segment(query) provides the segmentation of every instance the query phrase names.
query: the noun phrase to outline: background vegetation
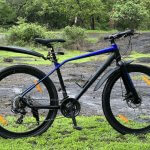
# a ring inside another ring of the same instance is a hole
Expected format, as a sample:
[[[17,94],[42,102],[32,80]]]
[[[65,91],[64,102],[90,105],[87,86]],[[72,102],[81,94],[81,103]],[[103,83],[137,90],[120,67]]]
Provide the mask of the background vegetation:
[[[9,27],[13,25],[18,25],[18,18],[22,17],[22,18],[26,19],[27,23],[37,23],[50,29],[60,29],[65,27],[69,25],[70,26],[74,25],[79,26],[83,28],[90,29],[100,29],[104,30],[117,29],[133,28],[140,29],[150,29],[150,0],[41,0],[0,0],[0,26],[5,27]]]

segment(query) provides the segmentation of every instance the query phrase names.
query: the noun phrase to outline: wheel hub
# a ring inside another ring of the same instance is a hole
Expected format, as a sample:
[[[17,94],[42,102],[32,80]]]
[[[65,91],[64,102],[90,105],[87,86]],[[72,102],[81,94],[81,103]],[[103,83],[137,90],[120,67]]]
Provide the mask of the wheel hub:
[[[126,94],[125,99],[127,103],[127,105],[131,108],[136,108],[140,106],[142,101],[142,100],[139,96],[138,103],[135,103],[135,99],[132,94]]]

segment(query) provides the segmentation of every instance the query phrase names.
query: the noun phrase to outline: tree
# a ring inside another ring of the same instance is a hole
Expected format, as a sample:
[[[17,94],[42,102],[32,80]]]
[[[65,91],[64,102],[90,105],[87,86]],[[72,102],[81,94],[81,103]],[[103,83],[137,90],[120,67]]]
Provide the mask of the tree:
[[[111,16],[115,23],[116,27],[120,29],[133,28],[138,28],[143,20],[148,16],[148,12],[147,12],[145,7],[140,5],[140,3],[136,1],[139,1],[137,0],[133,0],[135,1],[129,0],[122,0],[118,1],[114,6],[113,9],[112,16]]]
[[[0,0],[0,25],[5,25],[15,22],[16,15],[14,11],[4,0]]]
[[[15,12],[17,17],[20,17],[18,16],[22,15],[22,9],[27,2],[29,0],[6,0],[6,2]]]
[[[91,29],[95,29],[95,23],[99,17],[100,18],[103,17],[103,13],[104,7],[102,2],[100,1],[102,0],[64,0],[65,6],[66,6],[65,10],[68,18],[74,23],[83,27],[84,27],[88,28],[90,25]],[[74,21],[76,17],[76,20],[78,21],[74,22]]]
[[[141,24],[141,28],[146,29],[150,29],[150,1],[148,0],[141,0],[141,6],[144,6],[146,9],[148,13],[148,17],[146,18],[145,19]]]

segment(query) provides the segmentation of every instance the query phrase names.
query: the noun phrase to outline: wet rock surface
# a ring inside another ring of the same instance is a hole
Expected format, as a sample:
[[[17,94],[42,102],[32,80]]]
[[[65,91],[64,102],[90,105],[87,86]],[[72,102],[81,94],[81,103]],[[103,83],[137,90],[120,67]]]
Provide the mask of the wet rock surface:
[[[133,36],[132,36],[131,40],[132,44],[132,50],[135,51],[139,52],[140,53],[150,53],[150,32],[146,32],[144,33],[140,33]],[[109,45],[109,41],[105,41],[104,38],[104,37],[109,35],[111,34],[107,34],[91,33],[87,35],[92,38],[97,38],[99,39],[97,43],[87,47],[85,49],[95,50],[96,49],[100,49],[108,46]],[[128,48],[128,45],[130,38],[120,38],[122,39],[117,39],[116,42],[118,45],[122,53],[124,54]]]
[[[91,76],[97,69],[98,67],[102,65],[102,62],[87,62],[89,63],[73,64],[69,63],[69,64],[64,65],[61,69],[62,74],[68,94],[70,98],[74,98],[82,89],[74,82],[76,82],[81,85],[85,85],[84,84]],[[101,95],[103,87],[97,91],[95,92],[93,91],[96,84],[98,80],[95,81],[95,82],[88,90],[80,99],[81,105],[81,114],[88,115],[95,115],[102,114],[101,101]],[[55,73],[50,76],[51,79],[54,83],[58,92],[59,98],[59,100],[62,100],[63,97],[61,92],[60,87],[59,81],[56,73]],[[48,73],[54,66],[50,65],[52,66],[34,66],[37,68],[41,70],[46,73]],[[0,93],[1,96],[4,95],[3,90],[1,90]],[[1,70],[7,67],[1,67],[0,70]],[[17,80],[16,78],[16,82],[20,82]],[[24,80],[23,78],[22,80]],[[14,90],[13,88],[12,90]]]

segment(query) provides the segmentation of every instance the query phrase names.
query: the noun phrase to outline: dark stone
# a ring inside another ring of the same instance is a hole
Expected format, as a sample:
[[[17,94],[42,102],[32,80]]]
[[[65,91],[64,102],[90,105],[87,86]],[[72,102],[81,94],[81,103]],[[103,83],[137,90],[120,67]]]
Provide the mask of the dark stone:
[[[3,61],[6,62],[10,62],[8,63],[13,62],[13,58],[4,58]]]
[[[146,63],[150,63],[150,57],[140,57],[142,58],[138,58],[137,61],[139,62]]]

